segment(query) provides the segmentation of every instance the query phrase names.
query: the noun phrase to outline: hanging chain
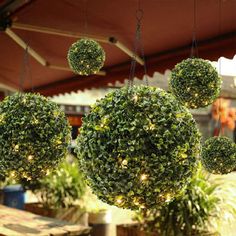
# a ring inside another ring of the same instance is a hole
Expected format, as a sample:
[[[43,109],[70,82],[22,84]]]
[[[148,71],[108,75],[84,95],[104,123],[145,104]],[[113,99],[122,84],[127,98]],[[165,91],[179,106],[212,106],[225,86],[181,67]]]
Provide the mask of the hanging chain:
[[[29,77],[30,80],[31,92],[34,92],[34,86],[32,73],[30,60],[29,55],[29,53],[27,53],[28,58],[27,61],[27,65]]]
[[[140,13],[138,9],[136,12],[136,17],[137,23],[135,36],[134,45],[134,51],[133,56],[131,62],[130,73],[129,78],[129,82],[128,86],[130,87],[133,86],[133,80],[135,75],[136,63],[136,58],[138,51],[138,47],[139,43],[138,43],[140,39],[140,31],[142,15]]]
[[[196,0],[193,0],[193,32],[192,39],[191,52],[190,57],[193,58],[198,57],[198,47],[197,43],[196,30],[196,9],[197,11],[196,4]]]
[[[29,48],[28,43],[27,45],[24,52],[23,57],[19,79],[19,86],[22,93],[24,91],[24,87],[25,79],[29,75],[31,90],[33,93],[34,91],[33,80],[31,71],[31,67],[29,59],[29,51],[28,53]]]
[[[142,42],[141,27],[141,19],[140,22],[140,36],[139,40],[140,44],[141,57],[143,61],[144,65],[143,64],[144,70],[144,77],[146,86],[149,86],[147,71],[147,67],[145,57],[144,48]],[[143,17],[143,13],[142,11],[142,15]]]
[[[22,61],[20,73],[19,80],[19,86],[22,93],[24,89],[25,76],[26,77],[27,75],[27,71],[26,67],[28,60],[28,45],[27,45],[24,52],[23,56],[23,60]]]
[[[134,47],[134,53],[131,61],[130,74],[129,73],[128,87],[132,87],[133,85],[134,75],[135,77],[136,63],[137,63],[136,58],[138,54],[138,49],[140,49],[141,53],[141,58],[143,59],[144,63],[144,75],[146,83],[147,87],[148,86],[147,69],[145,61],[144,53],[144,49],[142,44],[141,41],[141,23],[143,16],[143,11],[140,7],[140,2],[138,2],[138,8],[136,11],[136,19],[137,23],[135,36]]]

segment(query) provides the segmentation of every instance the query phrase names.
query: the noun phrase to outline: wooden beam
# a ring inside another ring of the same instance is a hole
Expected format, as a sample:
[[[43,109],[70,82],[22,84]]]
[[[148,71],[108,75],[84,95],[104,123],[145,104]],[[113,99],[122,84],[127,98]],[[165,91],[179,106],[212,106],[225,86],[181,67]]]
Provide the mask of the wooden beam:
[[[59,65],[48,64],[47,66],[52,69],[59,70],[68,71],[72,72],[72,70],[68,67],[63,66]],[[104,76],[106,75],[106,72],[104,71],[98,71],[98,72],[93,75],[97,75]]]
[[[6,91],[15,92],[19,90],[11,86],[9,86],[0,82],[0,89],[2,89]]]
[[[73,71],[68,67],[57,65],[53,65],[51,64],[34,50],[26,44],[23,39],[22,39],[10,29],[8,27],[5,31],[6,34],[11,38],[20,46],[21,46],[25,51],[28,46],[28,51],[31,56],[42,65],[46,67],[58,70],[71,71]],[[106,75],[106,72],[104,71],[100,71],[95,74],[96,75],[102,75],[102,76]]]
[[[121,42],[115,38],[112,37],[109,39],[112,44],[113,44],[122,51],[124,52],[139,63],[140,65],[144,65],[144,60],[141,58],[127,47]]]
[[[144,65],[144,60],[140,58],[137,54],[134,53],[122,43],[119,41],[118,40],[115,44],[116,46],[132,58],[137,61],[140,65]]]
[[[111,44],[115,46],[129,56],[135,59],[139,64],[144,65],[144,61],[135,53],[122,43],[114,37],[109,37],[99,36],[95,35],[85,34],[78,32],[60,30],[58,29],[45,27],[32,25],[13,22],[11,27],[15,29],[17,29],[47,34],[60,36],[74,38],[90,38],[103,43]]]
[[[24,30],[34,32],[43,33],[47,34],[60,36],[74,38],[90,38],[95,40],[99,42],[106,43],[110,43],[109,38],[106,37],[93,35],[80,33],[78,32],[68,31],[60,30],[58,29],[45,27],[32,25],[28,24],[24,24],[15,22],[13,22],[11,28],[16,29]]]
[[[42,65],[45,66],[47,66],[47,61],[34,50],[25,43],[23,39],[22,39],[10,29],[8,27],[5,31],[6,34],[11,38],[20,46],[21,46],[25,51],[28,46],[28,51],[31,56]]]

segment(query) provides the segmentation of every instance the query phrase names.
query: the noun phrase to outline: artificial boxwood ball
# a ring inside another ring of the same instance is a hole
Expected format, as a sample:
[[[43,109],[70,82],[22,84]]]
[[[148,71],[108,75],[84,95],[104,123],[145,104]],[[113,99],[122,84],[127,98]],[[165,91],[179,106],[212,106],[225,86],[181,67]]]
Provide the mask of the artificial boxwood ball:
[[[46,174],[51,168],[55,168],[61,159],[65,157],[70,138],[70,128],[67,120],[64,114],[55,103],[37,94],[25,93],[27,94],[15,93],[14,95],[6,97],[0,104],[0,166],[3,172],[10,173],[14,177],[21,179],[35,179]]]
[[[201,157],[202,163],[206,170],[214,174],[227,174],[233,171],[236,167],[236,147],[232,140],[226,137],[212,137],[205,141],[202,149],[202,153]]]
[[[89,184],[94,192],[100,199],[109,204],[124,208],[136,209],[139,208],[151,208],[159,204],[169,200],[182,190],[195,168],[196,158],[199,152],[199,142],[200,136],[196,124],[189,111],[176,100],[172,94],[168,94],[162,89],[143,86],[137,87],[136,86],[129,88],[124,88],[111,92],[104,98],[98,101],[92,108],[90,114],[83,118],[83,123],[77,141],[77,152],[81,167]]]
[[[205,107],[213,103],[214,100],[218,97],[220,93],[222,80],[218,75],[216,69],[208,61],[198,58],[190,58],[185,60],[184,60],[176,65],[174,69],[172,70],[171,75],[169,82],[170,90],[179,101],[184,105],[189,108],[196,109],[196,108]]]
[[[88,75],[95,74],[103,67],[105,59],[105,53],[103,49],[96,41],[89,39],[82,39],[78,41],[74,43],[73,43],[69,49],[67,57],[70,68],[72,69],[74,73],[82,75]]]

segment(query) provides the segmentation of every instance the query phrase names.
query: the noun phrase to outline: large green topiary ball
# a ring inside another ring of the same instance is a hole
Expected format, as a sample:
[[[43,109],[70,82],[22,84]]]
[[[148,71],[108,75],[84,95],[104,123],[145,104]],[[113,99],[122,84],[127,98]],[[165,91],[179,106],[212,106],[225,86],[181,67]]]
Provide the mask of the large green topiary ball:
[[[206,170],[214,174],[227,174],[233,171],[236,167],[236,147],[232,140],[226,137],[212,137],[205,141],[202,149],[202,153],[201,157],[202,163]]]
[[[213,103],[214,100],[218,97],[220,93],[222,80],[218,75],[216,69],[208,61],[198,58],[191,58],[184,60],[176,65],[172,71],[171,76],[169,82],[170,90],[179,101],[184,105],[189,108],[196,109],[196,108],[205,107]]]
[[[88,183],[94,192],[100,199],[109,204],[124,208],[136,209],[139,208],[151,208],[159,204],[169,200],[182,190],[191,176],[194,169],[197,157],[199,153],[199,143],[200,135],[195,122],[188,110],[177,102],[172,95],[167,93],[162,89],[140,86],[141,87],[123,88],[110,93],[104,98],[98,101],[92,108],[91,112],[83,119],[83,123],[77,141],[77,152],[81,167],[85,174]]]
[[[73,43],[69,49],[67,57],[70,68],[72,69],[74,73],[82,75],[88,75],[95,74],[103,67],[105,59],[105,53],[103,49],[96,41],[89,39],[82,39],[78,41],[74,43]]]
[[[10,172],[11,176],[21,179],[33,179],[45,175],[51,168],[55,168],[60,161],[65,157],[70,138],[70,127],[64,114],[54,102],[50,101],[44,97],[37,94],[25,93],[27,94],[15,93],[14,95],[6,97],[0,105],[0,165],[2,170],[6,173]]]

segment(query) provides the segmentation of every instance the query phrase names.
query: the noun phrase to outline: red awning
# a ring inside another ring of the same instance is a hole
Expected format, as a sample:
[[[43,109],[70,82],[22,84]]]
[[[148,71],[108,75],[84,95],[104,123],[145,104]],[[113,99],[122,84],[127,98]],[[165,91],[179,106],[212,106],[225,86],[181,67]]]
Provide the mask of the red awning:
[[[18,9],[12,16],[13,26],[10,30],[15,33],[50,64],[68,68],[66,57],[69,46],[74,42],[76,38],[42,32],[44,29],[70,33],[86,33],[110,40],[112,36],[132,51],[136,24],[135,13],[137,6],[137,1],[131,0],[121,0],[117,1],[103,0],[52,0],[48,1],[42,0],[34,0]],[[163,72],[167,69],[171,69],[176,63],[189,56],[191,46],[193,31],[194,0],[141,0],[141,7],[144,13],[142,24],[142,39],[145,52],[148,70],[148,74],[152,75],[154,71]],[[106,62],[103,70],[107,72],[105,76],[94,76],[84,77],[78,76],[69,71],[53,69],[38,63],[34,58],[30,57],[30,65],[34,89],[47,96],[67,92],[80,90],[93,87],[105,87],[109,83],[115,83],[115,81],[123,81],[129,74],[131,58],[112,43],[101,43],[106,52]],[[206,59],[215,60],[222,56],[232,58],[236,51],[236,0],[219,1],[213,0],[196,0],[196,28],[199,56]],[[0,32],[0,83],[16,88],[20,87],[19,78],[22,67],[24,50],[4,32]],[[26,76],[23,86],[24,90],[31,90],[30,76]],[[142,77],[143,67],[138,64],[136,76]],[[85,32],[85,6],[86,10],[88,28]],[[28,31],[30,27],[42,30],[40,32]],[[0,0],[0,7],[10,0]]]

